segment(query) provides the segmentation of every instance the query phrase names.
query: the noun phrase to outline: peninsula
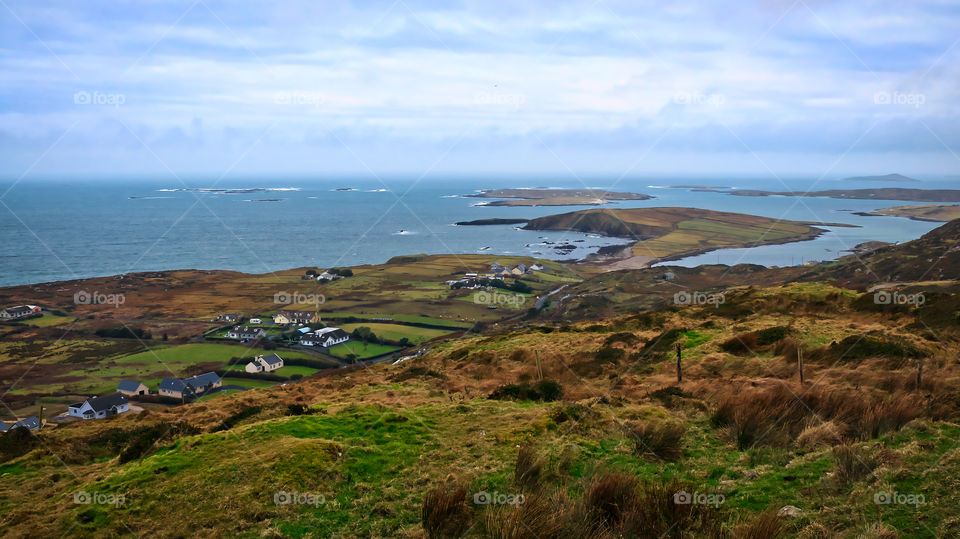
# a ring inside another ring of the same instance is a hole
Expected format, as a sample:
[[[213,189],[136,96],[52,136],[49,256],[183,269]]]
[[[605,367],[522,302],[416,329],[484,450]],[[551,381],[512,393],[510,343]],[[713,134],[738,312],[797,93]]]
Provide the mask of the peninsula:
[[[671,207],[630,209],[591,209],[531,219],[523,228],[531,230],[569,230],[631,239],[636,242],[612,256],[595,256],[587,261],[605,265],[607,270],[647,267],[656,262],[681,258],[722,248],[736,248],[785,243],[813,239],[826,231],[805,222],[781,220],[758,216],[693,208]]]

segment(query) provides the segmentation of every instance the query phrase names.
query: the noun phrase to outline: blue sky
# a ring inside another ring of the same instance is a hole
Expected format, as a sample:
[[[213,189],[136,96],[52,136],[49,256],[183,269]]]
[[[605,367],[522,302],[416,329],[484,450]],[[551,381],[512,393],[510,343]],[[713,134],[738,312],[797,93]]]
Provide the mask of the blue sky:
[[[747,2],[440,2],[159,1],[84,1],[0,0],[0,176],[13,179],[58,176],[112,176],[387,175],[521,174],[670,176],[735,174],[826,177],[891,172],[933,176],[960,175],[960,31],[960,9],[955,2],[833,2],[814,0]]]

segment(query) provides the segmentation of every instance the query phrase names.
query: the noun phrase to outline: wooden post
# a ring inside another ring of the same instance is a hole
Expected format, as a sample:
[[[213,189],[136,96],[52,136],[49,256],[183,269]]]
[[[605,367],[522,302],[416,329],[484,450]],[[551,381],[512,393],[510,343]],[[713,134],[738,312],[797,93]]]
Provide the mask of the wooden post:
[[[680,342],[676,343],[677,377],[677,382],[680,383],[682,382],[682,362],[681,364],[682,356],[682,346]]]
[[[802,356],[802,348],[798,347],[797,353],[797,357],[799,376],[801,386],[804,382],[804,368]]]
[[[921,389],[922,379],[922,373],[924,362],[923,358],[919,358],[917,365],[917,377],[916,379],[917,389],[918,393]]]
[[[43,416],[44,408],[41,404],[39,411],[38,424],[38,430],[42,429],[43,423]]]

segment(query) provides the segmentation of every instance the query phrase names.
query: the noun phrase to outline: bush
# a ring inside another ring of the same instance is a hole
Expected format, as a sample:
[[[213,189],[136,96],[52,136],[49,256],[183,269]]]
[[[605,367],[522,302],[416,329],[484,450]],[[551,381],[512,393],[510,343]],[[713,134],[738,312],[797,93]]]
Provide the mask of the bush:
[[[681,421],[633,421],[626,425],[633,441],[635,454],[640,455],[651,453],[664,460],[676,460],[682,457],[683,436],[686,432],[686,427]]]
[[[543,459],[532,446],[524,444],[519,449],[515,467],[514,478],[515,483],[523,487],[531,487],[536,485],[540,481],[543,465]]]
[[[144,340],[152,339],[152,335],[147,331],[141,328],[132,328],[124,326],[119,326],[119,327],[99,329],[95,331],[95,335],[106,338],[130,338]]]
[[[214,429],[214,432],[219,431],[228,430],[234,427],[241,421],[262,412],[262,406],[249,406],[233,414],[223,421],[218,427]]]
[[[460,537],[468,528],[471,516],[469,507],[466,503],[466,489],[461,485],[448,485],[438,484],[426,493],[421,508],[421,519],[423,527],[429,538],[434,539],[452,537]]]
[[[550,402],[558,400],[562,397],[563,391],[562,386],[556,382],[544,380],[532,386],[528,383],[518,384],[508,384],[500,386],[489,395],[489,399],[500,400],[529,400],[546,402]]]
[[[783,537],[786,533],[786,526],[783,518],[779,516],[777,511],[773,510],[767,510],[748,522],[734,527],[734,536],[738,539],[775,539],[779,537]]]
[[[863,450],[850,445],[842,445],[834,448],[832,452],[834,459],[834,479],[840,485],[845,486],[856,481],[863,479],[872,474],[876,464],[873,458]]]

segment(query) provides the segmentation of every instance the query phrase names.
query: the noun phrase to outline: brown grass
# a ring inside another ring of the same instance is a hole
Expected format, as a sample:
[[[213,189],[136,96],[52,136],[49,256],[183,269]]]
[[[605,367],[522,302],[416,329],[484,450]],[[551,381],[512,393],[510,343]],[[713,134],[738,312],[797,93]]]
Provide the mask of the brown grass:
[[[466,488],[460,484],[441,483],[436,485],[425,494],[421,509],[421,519],[424,530],[431,539],[435,539],[461,536],[468,528],[471,517],[471,512],[466,500]]]
[[[679,421],[632,421],[625,424],[634,445],[634,451],[637,455],[652,454],[664,460],[676,460],[682,457],[683,438],[686,431],[686,425]]]

